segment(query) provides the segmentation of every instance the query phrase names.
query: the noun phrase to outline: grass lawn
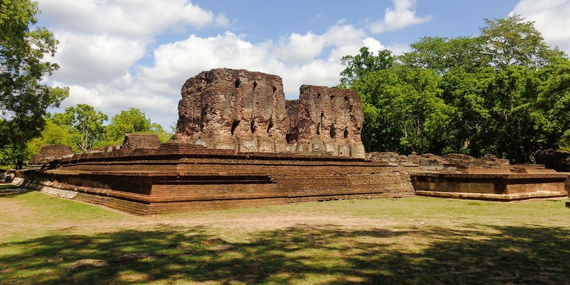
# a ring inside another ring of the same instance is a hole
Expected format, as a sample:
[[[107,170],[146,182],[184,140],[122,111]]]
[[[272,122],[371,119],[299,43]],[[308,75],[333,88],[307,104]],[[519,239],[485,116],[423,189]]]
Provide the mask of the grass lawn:
[[[136,217],[101,208],[52,197],[35,191],[21,193],[0,193],[0,280],[0,284],[281,284],[570,284],[570,209],[564,207],[564,201],[539,201],[512,203],[468,201],[417,197],[404,199],[358,200],[298,204],[261,208],[179,214],[153,217]],[[104,260],[110,266],[76,271],[67,269],[74,261],[87,258]],[[115,264],[114,259],[126,253],[148,253],[150,258]],[[53,260],[58,254],[64,260]],[[0,192],[10,187],[0,186]]]

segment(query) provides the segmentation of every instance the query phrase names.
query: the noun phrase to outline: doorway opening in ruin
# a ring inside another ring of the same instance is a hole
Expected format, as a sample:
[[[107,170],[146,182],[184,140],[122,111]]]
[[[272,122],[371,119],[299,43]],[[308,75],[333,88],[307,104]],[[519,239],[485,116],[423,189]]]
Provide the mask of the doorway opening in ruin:
[[[241,85],[241,80],[238,78],[235,82],[235,88],[239,88]]]
[[[349,132],[348,131],[346,127],[343,134],[343,135],[345,139],[348,137]]]
[[[321,113],[320,120],[320,122],[317,127],[317,134],[320,135],[322,130],[323,121],[324,117],[324,113]]]
[[[286,134],[286,137],[285,137],[288,144],[289,144],[297,140],[297,135],[289,133],[290,134]]]
[[[330,128],[330,136],[331,138],[335,138],[336,136],[336,132],[334,124],[332,124]]]
[[[251,133],[254,134],[255,134],[256,128],[255,120],[254,122],[252,119],[251,123],[250,128],[251,126]]]
[[[239,120],[235,120],[232,125],[231,128],[231,135],[234,135],[235,130],[238,126],[240,122]]]

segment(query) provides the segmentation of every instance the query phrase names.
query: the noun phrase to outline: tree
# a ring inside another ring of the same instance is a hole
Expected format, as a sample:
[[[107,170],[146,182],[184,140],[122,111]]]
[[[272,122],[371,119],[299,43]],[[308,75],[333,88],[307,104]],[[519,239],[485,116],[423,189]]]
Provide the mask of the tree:
[[[511,65],[524,66],[532,69],[536,69],[545,66],[557,57],[563,57],[565,53],[556,49],[551,49],[544,41],[542,35],[538,32],[534,26],[534,22],[527,21],[519,15],[514,15],[503,19],[485,19],[486,26],[481,28],[481,36],[485,43],[485,47],[486,51],[491,58],[492,63],[499,69],[504,69]]]
[[[389,69],[368,73],[361,79],[353,82],[353,88],[357,90],[363,102],[365,114],[365,124],[363,130],[363,140],[368,150],[394,151],[423,153],[427,151],[433,151],[444,137],[445,130],[454,109],[446,104],[440,97],[442,90],[438,87],[441,77],[432,70],[428,70],[395,66]]]
[[[489,55],[485,53],[484,44],[484,39],[480,37],[463,37],[453,38],[431,37],[425,37],[410,45],[414,51],[406,53],[398,58],[405,66],[437,70],[440,74],[444,74],[454,68],[461,68],[466,71],[471,72],[480,67],[488,66],[491,59]]]
[[[112,117],[111,122],[107,128],[109,140],[116,141],[122,139],[126,133],[136,133],[145,132],[149,131],[151,127],[151,123],[150,119],[147,119],[145,113],[141,112],[140,109],[134,108],[129,108],[128,112],[123,110],[120,113]]]
[[[93,148],[97,142],[104,141],[106,136],[106,129],[103,123],[108,120],[108,116],[101,112],[95,111],[93,107],[86,104],[78,104],[78,105],[66,108],[64,113],[57,113],[53,115],[53,122],[56,124],[67,128],[72,137],[72,141],[77,148],[81,151],[87,151]]]
[[[425,37],[411,45],[412,51],[396,58],[389,58],[388,63],[379,67],[378,59],[364,47],[358,56],[343,57],[343,63],[348,66],[342,73],[341,84],[357,90],[363,102],[365,120],[362,132],[362,138],[367,150],[410,152],[421,152],[428,151],[438,153],[461,152],[476,156],[492,154],[507,158],[516,163],[533,162],[535,150],[556,147],[570,147],[570,62],[564,52],[546,45],[542,36],[534,27],[534,23],[516,15],[503,19],[485,20],[486,24],[482,29],[480,36],[455,38]]]
[[[536,110],[532,115],[540,124],[540,131],[544,144],[544,148],[558,147],[563,148],[570,148],[570,60],[561,58],[555,62],[550,64],[538,72],[538,76],[541,81],[536,102]]]
[[[166,133],[160,124],[152,123],[140,109],[130,107],[128,111],[123,110],[118,114],[112,117],[111,122],[107,128],[108,139],[110,143],[118,144],[121,141],[126,133],[150,133],[157,134],[162,141],[166,141],[170,138],[171,134]]]
[[[42,148],[46,146],[57,144],[70,146],[76,150],[78,150],[77,146],[73,142],[73,138],[67,127],[55,124],[51,118],[47,118],[45,127],[40,136],[33,139],[27,144],[30,154],[30,155],[34,155],[39,154]]]
[[[57,64],[49,62],[43,60],[45,56],[55,54],[57,42],[50,31],[44,28],[37,28],[33,29],[29,27],[37,23],[35,16],[38,12],[37,3],[26,0],[5,0],[0,3],[0,123],[0,147],[5,151],[20,153],[28,140],[39,135],[45,124],[43,117],[48,107],[58,107],[60,102],[68,96],[68,89],[52,87],[40,83],[44,76],[49,75],[59,68]]]
[[[391,51],[385,49],[378,52],[377,57],[371,52],[369,51],[368,47],[362,47],[359,54],[355,56],[348,55],[341,58],[342,64],[347,66],[341,73],[341,84],[345,87],[350,86],[352,81],[363,77],[367,73],[386,69],[392,66],[394,62],[394,58]]]

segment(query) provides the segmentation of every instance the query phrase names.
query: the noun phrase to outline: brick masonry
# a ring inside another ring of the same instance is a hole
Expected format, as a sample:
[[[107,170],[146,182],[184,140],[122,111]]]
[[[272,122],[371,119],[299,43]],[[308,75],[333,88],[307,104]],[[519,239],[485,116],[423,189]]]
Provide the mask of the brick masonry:
[[[217,149],[231,149],[240,152],[265,152],[280,153],[287,152],[305,155],[319,155],[344,156],[364,158],[365,154],[360,135],[364,117],[360,98],[355,90],[332,88],[321,86],[304,85],[300,87],[299,100],[285,100],[282,81],[279,76],[246,70],[224,69],[214,69],[209,71],[205,71],[187,80],[182,88],[182,98],[179,103],[179,116],[176,133],[170,142],[205,146]]]
[[[36,166],[18,173],[23,184],[41,190],[45,187],[77,192],[73,199],[101,205],[139,215],[159,214],[189,211],[224,209],[274,205],[310,201],[321,201],[356,198],[363,199],[409,197],[415,195],[409,175],[404,169],[389,166],[385,163],[358,158],[325,156],[306,156],[284,153],[236,153],[232,150],[224,150],[179,144],[163,144],[157,149],[112,149],[106,152],[84,153],[53,160],[46,164]]]

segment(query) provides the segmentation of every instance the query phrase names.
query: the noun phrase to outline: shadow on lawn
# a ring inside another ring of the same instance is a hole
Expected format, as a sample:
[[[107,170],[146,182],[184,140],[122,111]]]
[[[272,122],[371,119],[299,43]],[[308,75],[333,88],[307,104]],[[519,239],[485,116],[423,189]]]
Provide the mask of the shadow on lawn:
[[[0,284],[130,284],[154,281],[160,283],[210,282],[227,284],[236,283],[279,283],[355,284],[360,283],[383,284],[568,284],[570,277],[570,229],[533,226],[506,227],[475,225],[469,230],[453,230],[427,226],[417,229],[344,230],[334,226],[313,227],[301,225],[289,228],[258,233],[250,237],[249,242],[233,243],[225,248],[213,244],[212,237],[205,234],[205,229],[198,227],[182,229],[168,226],[154,231],[122,231],[91,236],[59,234],[20,242],[0,244],[0,248],[22,248],[20,253],[0,255]],[[108,267],[72,272],[66,266],[82,258],[103,259],[109,263]],[[113,263],[115,258],[127,252],[151,254],[152,258],[126,263]],[[47,260],[58,254],[64,255],[64,262],[51,264]],[[182,241],[187,248],[176,248]]]

